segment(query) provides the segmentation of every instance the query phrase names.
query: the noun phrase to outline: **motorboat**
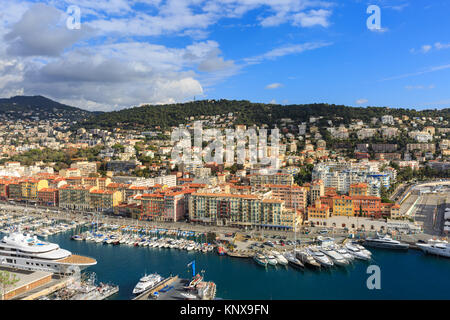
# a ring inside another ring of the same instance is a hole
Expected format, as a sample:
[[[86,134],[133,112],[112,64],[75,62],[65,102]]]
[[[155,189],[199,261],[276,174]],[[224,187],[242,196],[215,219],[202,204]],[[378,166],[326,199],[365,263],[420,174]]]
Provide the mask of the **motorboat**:
[[[288,265],[288,261],[282,254],[277,251],[271,251],[272,255],[274,256],[277,261],[277,264],[282,265]]]
[[[376,237],[370,238],[365,239],[364,246],[368,246],[377,248],[392,249],[401,250],[405,250],[409,249],[409,244],[403,243],[399,242],[401,241],[394,240],[388,235],[383,236],[377,233]]]
[[[303,264],[305,266],[315,269],[322,267],[307,250],[296,250],[295,252],[296,258],[298,258]]]
[[[367,255],[366,253],[362,251],[357,247],[351,244],[347,243],[346,245],[345,243],[345,249],[356,258],[362,260],[366,260],[366,261],[371,259],[371,256]]]
[[[430,240],[426,243],[418,243],[416,244],[421,250],[427,254],[435,255],[444,257],[449,258],[450,258],[450,245],[447,241],[435,240]]]
[[[321,246],[323,247],[319,247],[319,251],[320,251],[331,259],[333,263],[339,266],[345,266],[349,265],[349,261],[342,256],[341,254],[334,250],[330,247],[326,246]]]
[[[311,247],[307,249],[307,250],[320,265],[324,267],[331,267],[334,265],[333,261],[329,259],[329,258],[316,248],[315,247]]]
[[[274,266],[278,264],[276,263],[278,263],[276,258],[275,257],[275,256],[270,253],[266,253],[265,256],[269,265],[273,265]]]
[[[256,263],[265,267],[267,266],[268,262],[266,258],[263,254],[259,253],[256,253],[253,258]]]
[[[294,253],[290,252],[286,252],[284,255],[285,259],[287,260],[289,265],[293,267],[298,269],[302,269],[304,268],[304,264],[298,259],[296,257]]]
[[[158,274],[154,273],[149,275],[144,275],[139,281],[133,290],[133,294],[137,295],[153,287],[164,279],[163,277]]]

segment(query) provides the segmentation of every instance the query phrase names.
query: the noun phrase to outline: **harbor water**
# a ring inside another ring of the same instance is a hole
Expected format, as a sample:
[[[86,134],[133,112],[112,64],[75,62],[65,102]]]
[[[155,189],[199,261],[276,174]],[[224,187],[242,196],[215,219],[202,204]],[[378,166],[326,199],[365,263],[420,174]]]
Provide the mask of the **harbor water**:
[[[410,249],[406,252],[401,252],[370,248],[373,258],[371,262],[356,261],[348,267],[334,267],[328,270],[315,271],[307,269],[303,271],[283,266],[269,266],[265,268],[258,265],[251,259],[220,256],[213,252],[206,253],[163,248],[136,247],[124,245],[113,246],[100,243],[70,240],[71,235],[75,232],[66,232],[50,236],[45,240],[59,244],[63,248],[79,254],[97,258],[98,264],[85,270],[96,273],[98,281],[119,285],[119,292],[109,299],[133,299],[132,290],[141,277],[146,273],[158,273],[165,277],[172,275],[188,278],[192,276],[188,263],[195,259],[197,271],[205,270],[205,280],[215,282],[217,286],[217,297],[224,299],[279,299],[296,300],[319,299],[450,299],[450,260],[426,255],[419,251]],[[381,271],[381,289],[368,290],[367,279],[371,276],[367,272],[368,265],[378,265]]]

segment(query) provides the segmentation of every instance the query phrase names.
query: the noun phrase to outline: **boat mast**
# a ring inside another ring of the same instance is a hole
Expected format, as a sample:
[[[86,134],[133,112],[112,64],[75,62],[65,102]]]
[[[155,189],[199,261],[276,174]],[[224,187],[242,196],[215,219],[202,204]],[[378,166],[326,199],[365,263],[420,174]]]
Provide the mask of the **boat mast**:
[[[297,218],[294,222],[294,253],[295,255],[296,246],[296,242],[297,244],[296,240],[297,224]],[[296,203],[294,203],[294,208],[295,212],[294,216],[295,218],[297,214],[296,207]]]

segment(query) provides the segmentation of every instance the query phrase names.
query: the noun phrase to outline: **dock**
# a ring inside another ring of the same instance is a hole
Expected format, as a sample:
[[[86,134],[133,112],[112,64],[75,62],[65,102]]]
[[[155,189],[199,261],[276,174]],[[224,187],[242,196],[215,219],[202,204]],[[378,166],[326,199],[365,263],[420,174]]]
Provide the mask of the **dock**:
[[[191,281],[187,279],[182,279],[177,276],[167,278],[154,287],[141,294],[133,299],[131,300],[211,300],[215,298],[216,290],[216,285],[212,282],[201,282],[196,285],[195,288],[187,289]],[[158,292],[156,297],[153,296],[155,292]]]
[[[166,286],[171,285],[176,286],[173,284],[180,284],[178,283],[182,280],[177,277],[179,276],[172,276],[166,279],[165,279],[153,287],[149,289],[132,299],[133,300],[144,300],[153,299],[151,298],[153,294],[153,293],[158,291]]]

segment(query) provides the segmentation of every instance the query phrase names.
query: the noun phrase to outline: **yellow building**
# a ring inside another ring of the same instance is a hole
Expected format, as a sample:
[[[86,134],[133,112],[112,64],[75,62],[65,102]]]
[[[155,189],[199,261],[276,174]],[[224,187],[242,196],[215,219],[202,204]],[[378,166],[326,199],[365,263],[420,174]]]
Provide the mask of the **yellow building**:
[[[337,196],[333,197],[333,215],[338,216],[354,216],[354,211],[352,198],[348,196],[343,195],[341,196]]]
[[[26,179],[23,181],[21,183],[22,198],[24,199],[33,200],[37,200],[38,195],[38,191],[39,191],[44,188],[48,188],[48,181],[43,179],[39,179],[29,178],[31,179]]]
[[[319,218],[320,219],[326,219],[330,217],[330,210],[329,206],[321,202],[320,198],[315,200],[314,204],[310,206],[308,206],[307,211],[307,220],[315,219]]]
[[[367,196],[368,194],[368,185],[365,183],[359,183],[355,184],[351,184],[349,190],[349,196]]]
[[[100,190],[92,190],[89,192],[89,196],[90,208],[97,210],[101,210],[110,209],[119,205],[122,200],[122,193],[118,191]]]

